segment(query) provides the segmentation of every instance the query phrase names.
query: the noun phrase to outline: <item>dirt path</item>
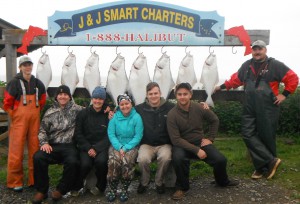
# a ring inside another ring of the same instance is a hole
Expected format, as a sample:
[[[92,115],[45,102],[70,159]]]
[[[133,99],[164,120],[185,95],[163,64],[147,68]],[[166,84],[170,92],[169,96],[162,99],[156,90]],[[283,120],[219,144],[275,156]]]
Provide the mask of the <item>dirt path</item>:
[[[135,192],[139,182],[135,181],[131,184],[130,193],[130,199],[125,203],[132,204],[166,204],[170,203],[195,204],[212,204],[216,203],[221,204],[235,204],[260,203],[265,204],[270,203],[274,204],[295,203],[300,203],[300,200],[295,200],[289,197],[292,192],[275,185],[274,182],[269,182],[264,179],[259,181],[254,181],[250,179],[243,179],[238,187],[224,188],[217,187],[211,184],[212,178],[199,178],[191,181],[191,188],[186,197],[180,201],[174,201],[169,197],[173,193],[173,189],[167,189],[166,193],[162,195],[157,194],[152,185],[150,187],[144,195],[140,195]],[[21,193],[15,193],[5,188],[2,183],[0,186],[0,204],[13,203],[20,204],[29,202],[35,192],[34,189],[26,189]],[[91,203],[108,203],[105,197],[95,196],[88,192],[77,197],[68,197],[57,203],[75,203],[77,204],[82,203],[86,204]],[[53,203],[50,198],[43,203]],[[113,203],[121,203],[118,199]]]

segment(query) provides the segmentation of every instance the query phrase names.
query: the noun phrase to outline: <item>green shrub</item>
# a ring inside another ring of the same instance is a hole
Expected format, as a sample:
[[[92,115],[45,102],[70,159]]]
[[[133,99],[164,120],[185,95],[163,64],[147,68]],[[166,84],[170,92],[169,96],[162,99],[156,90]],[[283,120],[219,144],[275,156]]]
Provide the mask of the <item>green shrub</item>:
[[[220,123],[219,126],[219,131],[223,133],[226,133],[230,135],[232,134],[236,134],[240,133],[241,127],[241,126],[242,104],[240,102],[232,101],[221,101],[215,103],[215,107],[212,109],[216,114],[219,118]]]
[[[282,135],[291,134],[295,134],[299,136],[300,132],[300,89],[299,87],[295,94],[290,95],[281,105],[279,122],[277,132]]]

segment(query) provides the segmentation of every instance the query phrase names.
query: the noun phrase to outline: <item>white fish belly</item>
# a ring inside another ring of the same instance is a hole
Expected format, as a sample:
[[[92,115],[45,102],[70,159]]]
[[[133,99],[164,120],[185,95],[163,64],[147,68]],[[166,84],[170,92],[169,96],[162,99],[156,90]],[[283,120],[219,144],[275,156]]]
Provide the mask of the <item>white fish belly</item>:
[[[118,95],[123,94],[127,91],[128,81],[127,77],[125,74],[125,73],[122,75],[120,75],[111,71],[108,76],[107,81],[107,88],[106,90],[108,94],[109,94],[115,105],[117,105],[117,99]]]

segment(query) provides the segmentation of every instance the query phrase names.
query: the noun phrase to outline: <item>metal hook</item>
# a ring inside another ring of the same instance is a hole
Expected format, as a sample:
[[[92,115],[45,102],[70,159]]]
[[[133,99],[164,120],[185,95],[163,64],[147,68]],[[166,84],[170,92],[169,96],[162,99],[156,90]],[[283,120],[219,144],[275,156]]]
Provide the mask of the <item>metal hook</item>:
[[[163,54],[167,53],[165,52],[167,51],[163,52],[164,45],[163,47],[162,45],[161,52]]]
[[[233,51],[235,46],[232,46],[232,53],[235,54],[237,53],[237,50],[234,51],[236,52]]]
[[[214,53],[214,49],[212,52],[211,50],[211,46],[209,46],[209,52],[210,54]]]
[[[141,46],[139,46],[138,49],[138,54],[139,54],[143,53],[139,51],[139,50]]]
[[[72,55],[73,51],[73,50],[70,52],[69,50],[70,46],[68,46],[67,50],[70,55],[71,52]]]
[[[91,46],[90,51],[92,53],[93,53],[92,50],[93,46]],[[93,52],[96,53],[96,51]]]
[[[186,46],[185,51],[186,55],[187,54],[187,50],[188,46]],[[189,52],[190,54],[190,51]]]
[[[43,52],[42,48],[43,50],[43,47],[41,47],[41,52],[42,54],[46,54],[46,51]]]
[[[116,54],[118,55],[122,53],[118,52],[120,53],[117,52],[118,48],[118,46],[116,46]]]

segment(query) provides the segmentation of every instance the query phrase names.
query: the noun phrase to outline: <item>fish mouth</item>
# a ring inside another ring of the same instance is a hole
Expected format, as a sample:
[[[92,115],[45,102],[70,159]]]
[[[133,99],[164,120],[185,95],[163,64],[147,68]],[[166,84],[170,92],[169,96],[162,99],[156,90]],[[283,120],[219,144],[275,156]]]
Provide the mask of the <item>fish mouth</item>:
[[[134,65],[133,64],[134,69],[139,70],[139,68]]]
[[[118,69],[114,67],[110,67],[115,71],[118,71]]]
[[[163,67],[156,65],[157,67],[158,68],[162,70],[163,68]]]

